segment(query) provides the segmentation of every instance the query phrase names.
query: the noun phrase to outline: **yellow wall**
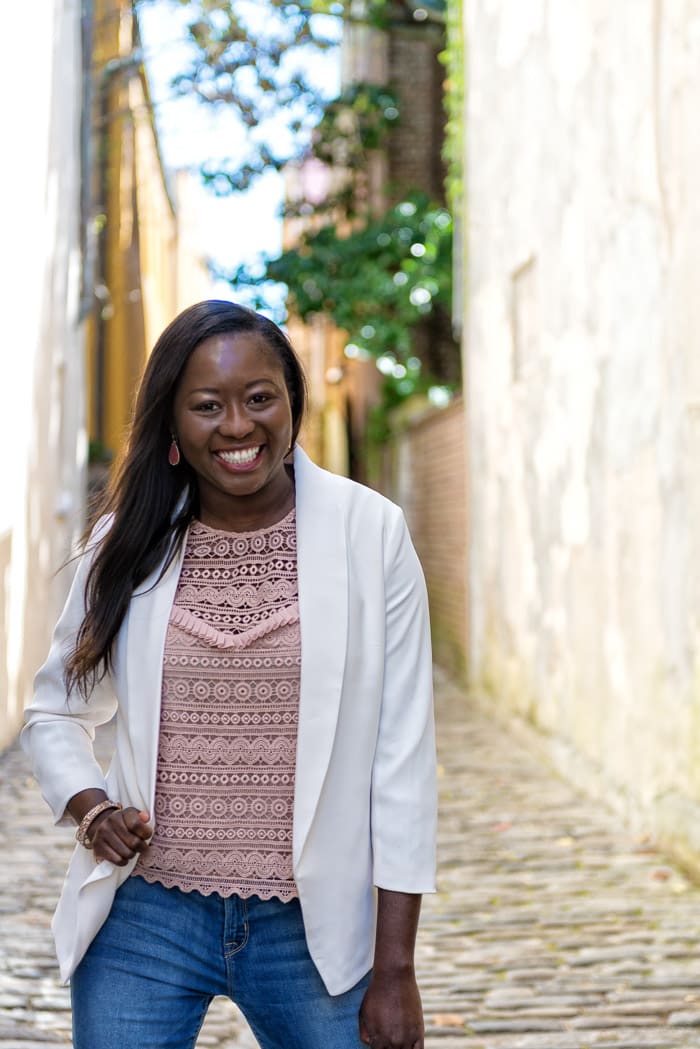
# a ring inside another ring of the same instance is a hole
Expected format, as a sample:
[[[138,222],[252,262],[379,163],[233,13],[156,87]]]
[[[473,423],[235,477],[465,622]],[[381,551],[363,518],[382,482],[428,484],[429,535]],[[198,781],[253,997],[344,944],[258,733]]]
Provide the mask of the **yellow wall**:
[[[97,199],[104,202],[99,259],[98,285],[102,285],[101,308],[89,328],[90,438],[115,455],[120,449],[130,417],[135,387],[155,338],[176,313],[177,275],[177,223],[163,172],[144,72],[136,63],[129,64],[129,57],[139,45],[131,4],[125,0],[98,0],[95,6],[94,58],[98,133],[96,187]]]

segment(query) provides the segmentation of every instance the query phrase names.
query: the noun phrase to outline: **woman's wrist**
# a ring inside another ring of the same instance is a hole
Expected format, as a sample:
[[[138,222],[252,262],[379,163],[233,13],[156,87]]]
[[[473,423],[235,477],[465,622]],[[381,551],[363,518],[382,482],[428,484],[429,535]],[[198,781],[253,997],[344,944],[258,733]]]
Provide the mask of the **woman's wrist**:
[[[109,815],[110,810],[121,806],[109,799],[104,789],[100,788],[86,788],[70,798],[66,810],[77,826],[76,839],[87,848],[91,847],[90,840],[102,819]]]
[[[86,814],[95,806],[99,803],[108,799],[106,791],[100,788],[88,788],[83,790],[71,797],[66,807],[66,812],[73,820],[76,825],[79,825]]]
[[[375,951],[372,971],[374,976],[401,979],[415,977],[415,965],[413,957],[408,958],[384,957],[379,957]]]
[[[121,803],[105,798],[92,807],[82,818],[78,826],[75,837],[78,843],[89,849],[93,847],[90,832],[97,818],[112,810],[120,810],[122,807]]]

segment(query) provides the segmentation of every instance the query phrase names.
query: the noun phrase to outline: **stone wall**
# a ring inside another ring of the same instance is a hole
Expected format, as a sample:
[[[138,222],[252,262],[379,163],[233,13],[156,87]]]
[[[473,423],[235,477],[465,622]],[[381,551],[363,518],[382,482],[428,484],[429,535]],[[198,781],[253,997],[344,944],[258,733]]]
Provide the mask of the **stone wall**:
[[[408,423],[391,442],[386,452],[381,489],[404,508],[415,546],[424,570],[429,594],[434,655],[437,662],[460,678],[466,673],[466,640],[468,636],[467,577],[468,522],[466,498],[466,456],[463,401],[459,400],[442,410],[433,409]]]
[[[466,0],[468,218],[465,359],[469,382],[472,541],[470,658],[475,682],[488,689],[497,707],[528,720],[550,739],[550,751],[565,773],[691,856],[700,857],[700,265],[700,134],[700,5],[697,1],[515,0]]]

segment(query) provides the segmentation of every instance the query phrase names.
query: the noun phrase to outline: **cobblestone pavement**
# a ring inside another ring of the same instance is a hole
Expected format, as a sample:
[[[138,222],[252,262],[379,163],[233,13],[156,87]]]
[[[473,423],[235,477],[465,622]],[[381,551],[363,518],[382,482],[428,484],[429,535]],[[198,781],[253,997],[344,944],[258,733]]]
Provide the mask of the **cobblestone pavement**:
[[[625,832],[614,817],[579,796],[537,762],[532,753],[468,705],[457,688],[442,680],[437,690],[441,772],[440,892],[425,899],[418,955],[430,1049],[668,1049],[680,1046],[700,1049],[700,889],[648,845]],[[53,829],[21,753],[14,747],[0,759],[0,1049],[33,1049],[70,1045],[69,994],[57,981],[49,921],[73,839],[70,831]],[[198,1041],[198,1049],[255,1049],[255,1042],[230,1002],[215,1000]]]

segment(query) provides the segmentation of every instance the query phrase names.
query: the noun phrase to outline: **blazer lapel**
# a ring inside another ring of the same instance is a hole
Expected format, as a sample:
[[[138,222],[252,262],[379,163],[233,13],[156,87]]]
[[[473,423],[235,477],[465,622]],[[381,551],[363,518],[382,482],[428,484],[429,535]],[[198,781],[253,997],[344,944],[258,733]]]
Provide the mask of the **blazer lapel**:
[[[153,815],[153,808],[159,732],[164,649],[169,618],[179,578],[184,549],[184,544],[160,581],[156,584],[160,567],[134,592],[129,609],[126,642],[126,693],[128,697],[128,711],[129,734],[134,761],[134,777],[145,808]]]
[[[293,852],[295,866],[299,861],[319,799],[332,751],[341,697],[347,641],[348,615],[348,578],[345,521],[332,484],[325,473],[311,462],[302,450],[297,447],[294,454],[296,490],[297,544],[301,645],[301,679],[295,786]]]

